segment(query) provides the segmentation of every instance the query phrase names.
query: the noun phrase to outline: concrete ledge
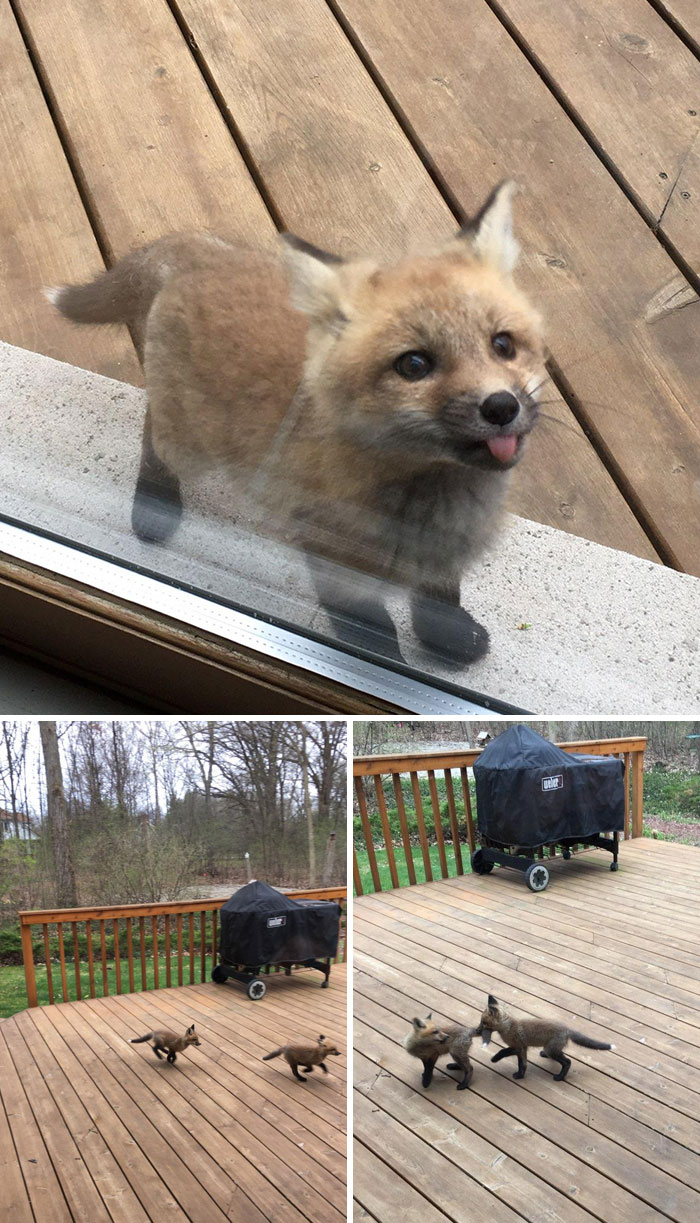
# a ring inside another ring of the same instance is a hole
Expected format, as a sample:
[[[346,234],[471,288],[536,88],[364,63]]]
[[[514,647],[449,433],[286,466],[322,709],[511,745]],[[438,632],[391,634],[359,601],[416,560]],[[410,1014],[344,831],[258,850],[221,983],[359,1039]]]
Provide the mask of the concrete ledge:
[[[696,715],[700,709],[700,580],[514,516],[497,550],[464,578],[463,604],[491,630],[492,650],[485,660],[461,674],[444,671],[411,641],[406,608],[395,606],[407,661],[428,671],[547,716],[571,714]],[[6,344],[0,344],[0,409],[3,421],[3,444],[0,450],[0,513],[161,575],[294,623],[302,630],[329,631],[325,616],[318,610],[303,563],[292,549],[254,537],[247,523],[229,519],[229,487],[224,479],[208,478],[185,490],[186,514],[173,540],[166,546],[147,546],[132,535],[129,519],[145,399],[141,390]]]

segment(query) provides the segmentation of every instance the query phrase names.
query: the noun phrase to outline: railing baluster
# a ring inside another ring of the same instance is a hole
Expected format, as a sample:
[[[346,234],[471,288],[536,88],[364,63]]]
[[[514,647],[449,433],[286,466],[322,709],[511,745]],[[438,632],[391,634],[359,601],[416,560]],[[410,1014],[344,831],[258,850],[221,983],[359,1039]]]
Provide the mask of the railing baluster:
[[[108,982],[106,944],[105,933],[105,920],[99,920],[101,951],[101,958],[103,985],[103,996],[107,996],[109,992]]]
[[[444,771],[450,823],[454,856],[458,876],[464,873],[462,858],[459,828],[454,794],[452,774],[450,769],[446,768]]]
[[[133,993],[135,989],[134,978],[133,944],[132,935],[132,918],[127,916],[126,921],[127,955],[128,963],[129,987],[129,992]]]
[[[411,770],[410,775],[419,838],[423,861],[426,881],[430,882],[433,878],[423,810],[418,776],[417,772]]]
[[[57,926],[58,934],[59,957],[63,1002],[69,1001],[67,982],[63,926],[63,922],[59,922]]]
[[[49,1003],[53,1005],[54,999],[54,995],[50,957],[50,946],[48,924],[43,922],[43,937],[45,960],[47,975],[47,982],[49,999]]]
[[[201,970],[201,982],[206,982],[206,932],[207,914],[206,910],[202,910],[200,917],[200,948]]]
[[[468,774],[466,767],[461,767],[460,770],[461,783],[464,801],[466,826],[467,828],[467,838],[469,847],[470,855],[474,853],[475,845],[475,837]]]
[[[72,922],[72,935],[74,959],[74,965],[76,984],[76,993],[78,1001],[82,999],[82,991],[80,969],[80,959],[78,941],[78,929],[77,922]]]
[[[113,919],[112,926],[113,930],[115,974],[116,980],[116,990],[117,994],[122,994],[120,953],[119,942],[119,936],[118,919]]]
[[[178,985],[183,986],[183,941],[182,914],[177,914],[176,922],[177,940],[178,977]]]
[[[147,985],[146,957],[145,940],[145,919],[142,915],[139,919],[140,958],[141,962],[141,981],[142,991],[147,991]]]
[[[355,788],[361,819],[364,834],[369,866],[375,891],[379,893],[382,889],[376,858],[371,827],[368,814],[364,789],[363,778],[355,777]]]
[[[170,935],[170,915],[166,913],[165,918],[165,939],[164,937],[165,949],[166,979],[167,987],[171,987],[171,958]]]
[[[379,812],[383,830],[389,870],[393,888],[397,888],[399,884],[391,832],[383,788],[382,779],[379,775],[374,775],[374,782]]]
[[[94,961],[92,935],[91,921],[87,919],[86,924],[86,936],[88,960],[88,968],[90,992],[90,997],[95,999],[96,995],[94,968]]]
[[[353,848],[353,876],[354,888],[356,895],[360,896],[364,895],[359,866],[355,850]]]
[[[194,913],[189,913],[189,953],[190,973],[189,971],[190,984],[193,984],[195,980],[195,968],[194,927]]]
[[[152,936],[153,958],[154,984],[154,988],[159,988],[159,967],[158,960],[159,956],[158,941],[158,925],[157,916],[152,917]]]
[[[416,883],[415,867],[413,860],[413,849],[410,838],[402,786],[401,775],[396,773],[392,773],[392,779],[397,808],[407,870],[410,885]]]
[[[429,787],[434,818],[435,833],[438,849],[442,877],[447,878],[449,874],[447,864],[440,809],[434,770],[428,770],[428,775]]]
[[[624,752],[624,777],[625,799],[624,822],[624,839],[630,838],[630,764],[631,754],[628,752]]]
[[[212,966],[216,965],[218,957],[217,954],[217,912],[215,909],[212,914]]]
[[[641,837],[643,833],[643,751],[633,751],[632,770],[631,837]]]

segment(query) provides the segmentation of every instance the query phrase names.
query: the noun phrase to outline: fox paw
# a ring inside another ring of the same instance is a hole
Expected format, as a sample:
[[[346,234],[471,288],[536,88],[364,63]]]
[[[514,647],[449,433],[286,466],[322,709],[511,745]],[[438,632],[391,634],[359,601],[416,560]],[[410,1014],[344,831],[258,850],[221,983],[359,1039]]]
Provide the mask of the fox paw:
[[[523,1071],[517,1071],[511,1076],[515,1079],[521,1079],[525,1077],[525,1072]]]
[[[415,634],[423,644],[435,654],[455,665],[464,666],[483,657],[489,650],[489,633],[466,610],[458,606],[441,603],[437,600],[418,595],[414,597],[412,605],[412,621]]]

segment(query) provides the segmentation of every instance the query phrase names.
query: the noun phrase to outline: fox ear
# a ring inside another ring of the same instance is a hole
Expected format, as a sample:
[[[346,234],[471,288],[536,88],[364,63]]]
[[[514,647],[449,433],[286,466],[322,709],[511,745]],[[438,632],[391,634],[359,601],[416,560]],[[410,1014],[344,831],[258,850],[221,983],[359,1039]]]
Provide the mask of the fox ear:
[[[318,1042],[322,1042],[326,1039],[324,1035],[320,1035],[318,1039],[320,1041]]]
[[[468,243],[479,258],[506,275],[511,275],[517,263],[520,249],[513,230],[512,200],[517,190],[516,183],[507,179],[496,187],[476,214],[460,230],[458,238]]]
[[[413,1027],[417,1030],[423,1029],[425,1027],[425,1023],[419,1018],[415,1017],[412,1021]]]
[[[285,262],[290,282],[290,299],[293,307],[331,330],[338,330],[346,320],[340,309],[338,271],[343,262],[339,257],[312,245],[290,233],[281,234]]]
[[[187,1035],[192,1034],[195,1030],[195,1024],[193,1023],[187,1030]]]
[[[499,1004],[496,998],[492,995],[488,995],[488,1009],[491,1014],[497,1014],[499,1010]]]

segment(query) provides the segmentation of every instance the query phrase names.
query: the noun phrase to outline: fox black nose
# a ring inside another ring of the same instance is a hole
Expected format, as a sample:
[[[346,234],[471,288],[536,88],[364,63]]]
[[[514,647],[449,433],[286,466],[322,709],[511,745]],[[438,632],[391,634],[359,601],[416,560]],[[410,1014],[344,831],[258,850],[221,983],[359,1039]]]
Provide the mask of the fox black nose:
[[[490,423],[503,426],[509,423],[517,416],[519,409],[519,403],[515,396],[508,392],[498,392],[490,395],[482,402],[480,410],[483,417]]]

